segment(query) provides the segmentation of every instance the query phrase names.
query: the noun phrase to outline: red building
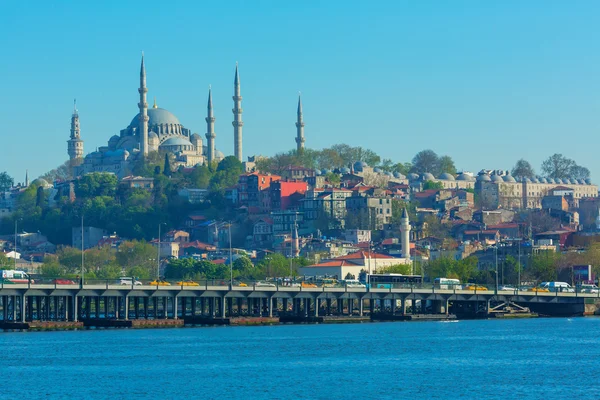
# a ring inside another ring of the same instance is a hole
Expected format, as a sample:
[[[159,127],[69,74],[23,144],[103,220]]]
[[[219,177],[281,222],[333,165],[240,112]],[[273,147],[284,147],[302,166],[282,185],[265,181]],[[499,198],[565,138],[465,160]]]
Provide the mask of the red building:
[[[254,207],[260,207],[260,199],[259,195],[261,190],[269,188],[272,182],[282,179],[279,175],[262,174],[254,172],[240,175],[238,182],[238,186],[239,204]]]
[[[269,191],[270,206],[272,211],[283,210],[287,210],[294,207],[293,206],[300,195],[304,195],[307,191],[308,185],[305,181],[293,180],[283,181],[272,182]]]

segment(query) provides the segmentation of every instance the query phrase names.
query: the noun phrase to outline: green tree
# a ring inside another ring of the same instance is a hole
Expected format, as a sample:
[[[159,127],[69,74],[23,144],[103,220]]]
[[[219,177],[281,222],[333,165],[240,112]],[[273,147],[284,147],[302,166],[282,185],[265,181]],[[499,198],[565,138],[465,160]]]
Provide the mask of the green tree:
[[[457,170],[454,163],[454,162],[450,156],[445,155],[438,158],[437,172],[438,175],[442,173],[448,173],[456,176]]]
[[[114,197],[116,193],[118,182],[116,175],[111,173],[94,172],[83,176],[76,182],[75,189],[76,196],[79,198],[88,198],[98,196],[103,196]]]
[[[532,279],[539,281],[556,281],[558,274],[558,267],[560,260],[560,255],[553,251],[542,251],[536,254],[532,254],[529,264],[526,270],[526,274],[529,274]]]
[[[548,177],[556,179],[557,178],[561,179],[569,178],[572,168],[576,166],[576,163],[572,160],[567,158],[561,154],[554,154],[544,161],[541,168],[543,174]]]
[[[397,265],[392,265],[388,267],[382,268],[377,270],[377,273],[384,274],[390,274],[394,273],[397,274],[408,275],[412,274],[412,266],[409,264],[395,264]]]
[[[439,168],[439,157],[434,151],[430,150],[423,150],[415,155],[412,160],[412,167],[411,171],[418,174],[429,173],[435,174]]]
[[[0,173],[0,192],[2,192],[6,191],[11,188],[14,184],[14,179],[5,171]]]
[[[429,181],[427,181],[423,183],[423,190],[429,190],[431,189],[440,190],[444,188],[442,183],[440,182],[436,182],[428,180]]]
[[[165,153],[164,164],[163,170],[163,174],[168,177],[170,177],[172,173],[170,162],[169,153]]]
[[[588,168],[581,166],[577,165],[575,165],[570,168],[569,174],[571,178],[580,179],[589,179],[590,177],[590,172]]]
[[[341,179],[339,175],[332,172],[326,174],[326,179],[331,185],[335,186],[339,186],[341,181]]]
[[[233,269],[236,271],[243,271],[250,270],[254,268],[254,266],[250,259],[247,257],[243,256],[238,258],[233,262]]]
[[[41,267],[41,275],[48,277],[62,277],[67,275],[67,270],[64,266],[59,263],[58,257],[54,256],[46,256]]]
[[[529,162],[524,159],[519,159],[516,163],[511,172],[512,176],[516,179],[520,179],[527,178],[531,179],[535,177],[535,172],[533,168]]]
[[[132,240],[134,241],[126,241],[121,243],[116,254],[116,260],[118,265],[123,269],[128,270],[134,267],[139,267],[139,271],[145,271],[144,273],[138,272],[133,276],[138,276],[144,278],[152,276],[156,276],[157,270],[157,249],[149,243],[142,241]]]

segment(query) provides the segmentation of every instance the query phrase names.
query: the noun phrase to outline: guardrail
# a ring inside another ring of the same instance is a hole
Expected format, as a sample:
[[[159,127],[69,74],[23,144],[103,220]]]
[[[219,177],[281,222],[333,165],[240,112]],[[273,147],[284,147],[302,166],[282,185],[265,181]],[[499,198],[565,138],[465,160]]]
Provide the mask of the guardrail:
[[[24,282],[18,282],[0,281],[0,289],[8,288],[55,289],[98,289],[167,290],[171,289],[186,290],[207,290],[211,289],[220,290],[226,288],[230,290],[296,291],[316,292],[321,291],[325,292],[330,291],[373,292],[378,293],[395,290],[404,292],[454,294],[483,294],[539,296],[551,296],[576,297],[580,295],[587,297],[600,297],[600,290],[594,288],[578,287],[554,291],[532,287],[501,287],[497,290],[493,287],[478,284],[448,285],[437,286],[430,283],[376,283],[372,284],[317,282],[296,281],[287,279],[263,280],[234,280],[222,279],[200,280],[138,280],[129,279],[125,282],[119,279],[101,280],[83,280],[64,278],[43,277]]]

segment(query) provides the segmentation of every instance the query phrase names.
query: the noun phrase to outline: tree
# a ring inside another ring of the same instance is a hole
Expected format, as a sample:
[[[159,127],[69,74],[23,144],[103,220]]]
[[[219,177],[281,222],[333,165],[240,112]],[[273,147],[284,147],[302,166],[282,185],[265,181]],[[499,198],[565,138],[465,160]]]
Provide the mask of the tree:
[[[114,197],[116,193],[118,182],[116,175],[111,173],[93,172],[95,173],[86,174],[77,181],[75,188],[75,193],[78,198],[86,198],[98,196],[105,196]]]
[[[430,150],[423,150],[415,155],[412,160],[412,167],[411,171],[418,174],[429,173],[435,173],[438,171],[439,163],[439,157],[434,151]]]
[[[423,186],[423,190],[428,190],[432,189],[439,190],[444,189],[442,182],[437,182],[431,181],[427,180],[429,181],[424,182]]]
[[[1,172],[0,175],[0,192],[2,192],[6,191],[11,188],[14,184],[14,180],[13,178],[9,176],[7,172]]]
[[[529,162],[524,159],[519,159],[516,163],[511,172],[512,176],[516,179],[520,179],[527,178],[531,179],[535,177],[535,172],[533,168]]]
[[[37,189],[36,196],[36,206],[39,207],[44,207],[45,203],[45,199],[44,188],[41,186],[40,185]]]
[[[163,172],[164,175],[170,177],[172,173],[170,162],[169,153],[165,153],[164,163]]]
[[[576,165],[575,165],[571,167],[570,172],[570,176],[571,178],[580,179],[589,179],[590,177],[590,172],[588,168],[582,166]]]
[[[438,160],[438,164],[436,173],[438,174],[447,173],[454,175],[456,175],[457,171],[454,162],[450,156],[444,155],[446,156],[441,156]]]
[[[555,179],[562,179],[569,178],[571,173],[572,168],[576,166],[576,163],[572,160],[565,157],[561,154],[555,154],[546,159],[542,164],[541,169],[543,174],[548,177]]]
[[[384,274],[389,274],[393,273],[405,275],[409,275],[412,274],[412,265],[408,264],[398,264],[394,265],[391,265],[391,266],[380,269],[378,269],[377,273]]]
[[[254,268],[254,266],[251,261],[248,257],[243,256],[238,258],[233,262],[233,267],[234,271],[242,271],[249,270]]]
[[[64,181],[69,180],[73,178],[73,174],[72,170],[74,165],[78,165],[82,162],[81,158],[76,160],[68,160],[59,166],[50,171],[49,171],[39,177],[49,182],[53,182],[57,180]]]
[[[129,275],[134,276],[138,276],[143,278],[157,275],[156,274],[157,264],[157,249],[149,243],[142,241],[132,240],[134,241],[125,241],[121,243],[116,254],[116,260],[119,266],[126,270],[139,266],[141,271],[145,271],[144,273],[138,272]]]
[[[331,185],[335,186],[339,186],[341,181],[341,179],[339,175],[332,172],[326,174],[326,179]]]

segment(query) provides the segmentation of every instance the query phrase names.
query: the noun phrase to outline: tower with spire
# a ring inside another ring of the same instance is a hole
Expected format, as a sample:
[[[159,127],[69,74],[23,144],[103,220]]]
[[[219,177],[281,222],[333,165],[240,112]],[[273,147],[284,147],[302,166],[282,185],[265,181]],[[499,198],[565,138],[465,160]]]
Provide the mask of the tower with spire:
[[[207,110],[207,116],[205,119],[207,123],[207,131],[206,135],[207,141],[207,158],[210,163],[215,159],[215,141],[216,135],[214,131],[214,125],[215,119],[213,111],[212,92],[211,86],[209,89],[208,101]]]
[[[140,102],[138,103],[139,111],[139,134],[140,150],[144,156],[148,156],[148,123],[149,119],[148,114],[148,105],[146,99],[146,95],[148,90],[146,86],[146,74],[144,62],[144,56],[142,52],[141,68],[140,71],[140,87],[138,90],[140,97]]]
[[[80,136],[80,125],[78,111],[76,105],[76,100],[74,100],[74,107],[71,119],[70,140],[68,140],[68,151],[69,159],[72,160],[83,158],[83,154],[84,150],[83,145],[83,141]]]
[[[236,61],[236,66],[234,82],[234,96],[232,97],[234,101],[234,107],[232,110],[234,117],[232,124],[234,128],[234,156],[240,161],[242,161],[242,126],[243,128],[242,113],[243,111],[241,106],[242,96],[241,97],[240,83],[238,65]]]
[[[401,237],[401,242],[402,258],[410,259],[410,232],[411,228],[408,215],[406,208],[404,208],[401,217],[400,225]]]
[[[297,152],[299,153],[303,151],[304,149],[305,138],[304,137],[304,126],[302,105],[301,98],[301,94],[299,93],[298,101],[297,116],[297,120],[296,124],[297,132],[296,142],[297,144]]]

